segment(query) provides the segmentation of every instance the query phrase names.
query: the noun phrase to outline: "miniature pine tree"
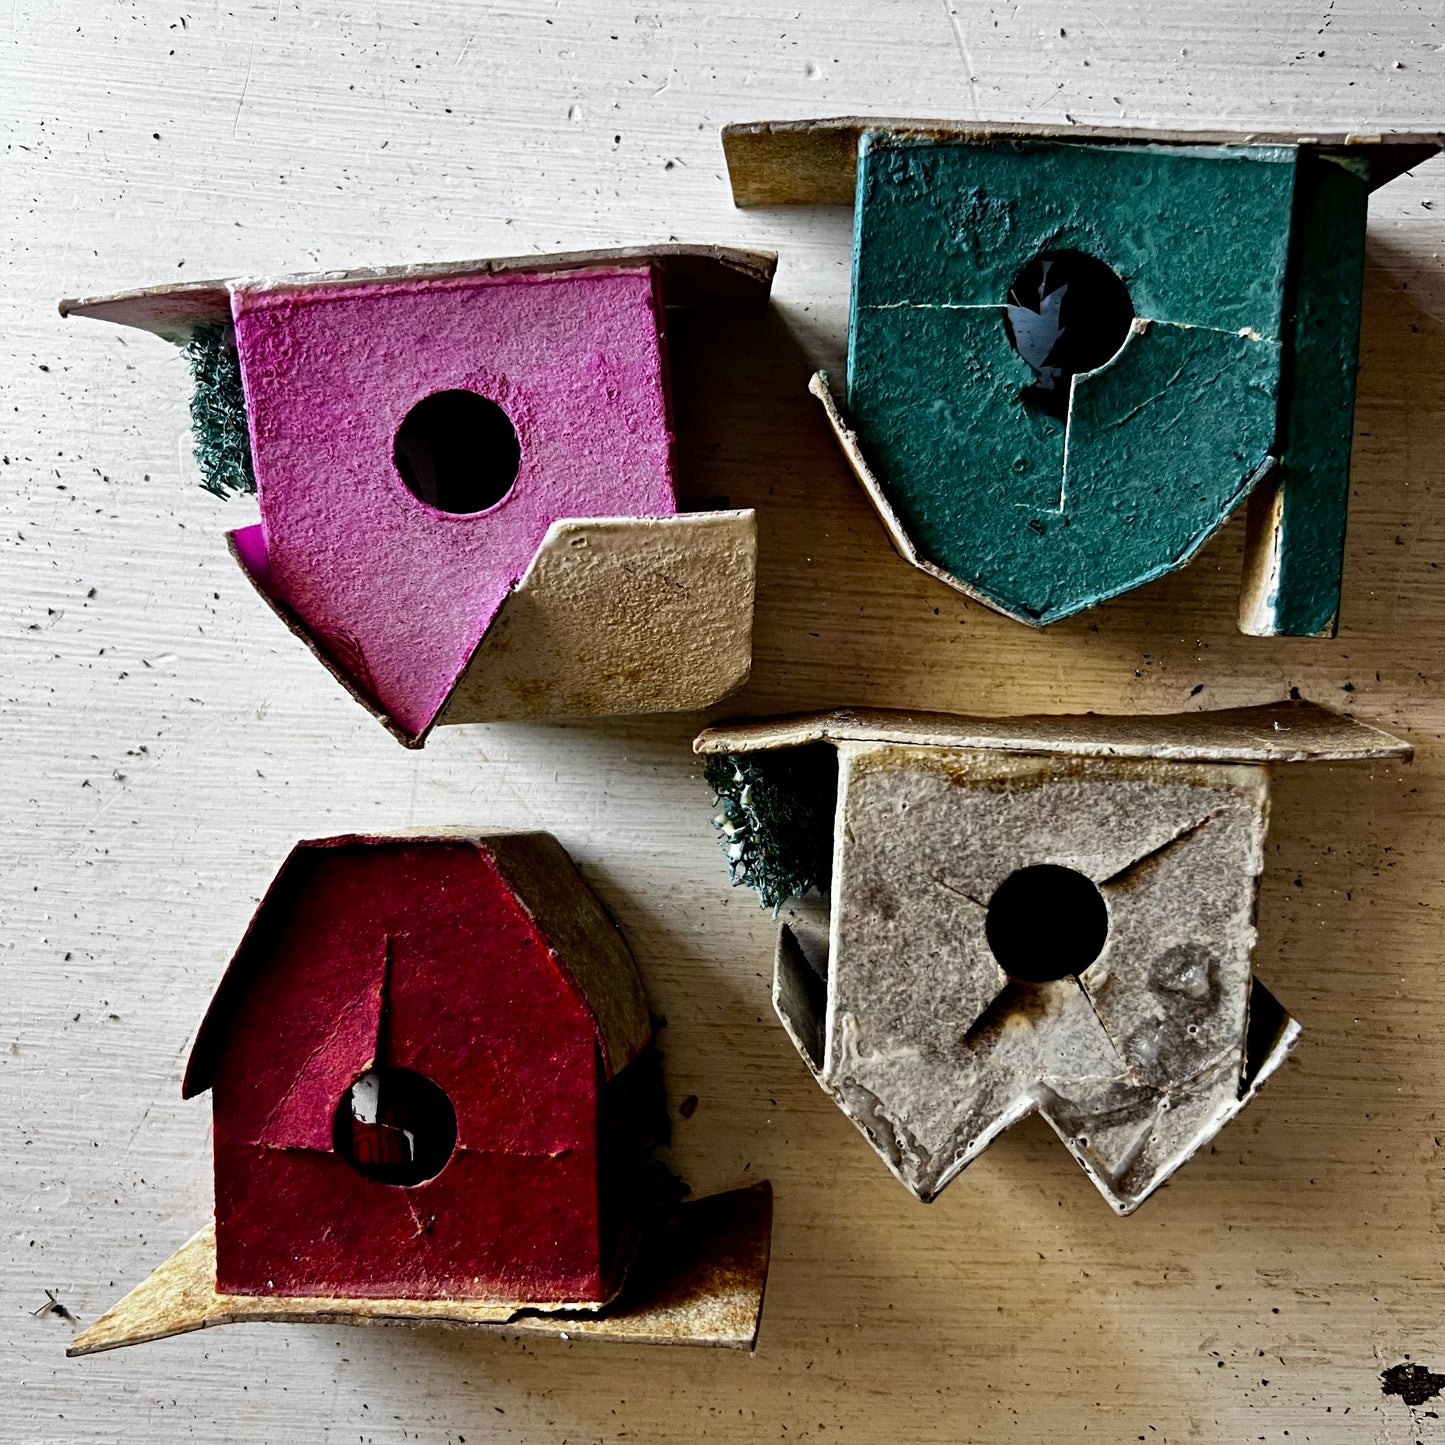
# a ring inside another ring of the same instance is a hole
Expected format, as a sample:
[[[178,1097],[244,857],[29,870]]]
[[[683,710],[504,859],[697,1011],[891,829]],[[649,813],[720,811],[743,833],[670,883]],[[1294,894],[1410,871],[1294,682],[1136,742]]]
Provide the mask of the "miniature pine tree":
[[[240,362],[231,326],[216,325],[197,328],[185,349],[193,380],[191,415],[194,452],[205,490],[223,498],[232,493],[255,493],[256,485],[251,456]]]
[[[776,910],[790,897],[804,895],[813,887],[826,894],[831,882],[833,823],[837,786],[836,750],[826,746],[737,755],[714,755],[706,762],[705,777],[715,793],[719,811],[713,820],[728,858],[731,882],[753,887],[764,906]]]

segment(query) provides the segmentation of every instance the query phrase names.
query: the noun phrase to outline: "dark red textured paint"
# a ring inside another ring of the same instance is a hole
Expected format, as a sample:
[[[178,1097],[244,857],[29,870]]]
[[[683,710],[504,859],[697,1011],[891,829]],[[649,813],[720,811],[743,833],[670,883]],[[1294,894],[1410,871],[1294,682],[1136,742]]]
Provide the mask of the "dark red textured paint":
[[[471,843],[423,841],[298,849],[268,896],[217,1002],[225,1011],[203,1031],[214,1101],[218,1288],[226,1292],[371,1297],[501,1296],[540,1301],[605,1299],[614,1291],[630,1213],[603,1193],[627,1187],[597,1160],[604,1080],[593,1017],[483,849]],[[331,1128],[342,1093],[373,1064],[415,1071],[444,1089],[456,1112],[458,1145],[440,1174],[407,1188],[366,1178],[333,1151]]]

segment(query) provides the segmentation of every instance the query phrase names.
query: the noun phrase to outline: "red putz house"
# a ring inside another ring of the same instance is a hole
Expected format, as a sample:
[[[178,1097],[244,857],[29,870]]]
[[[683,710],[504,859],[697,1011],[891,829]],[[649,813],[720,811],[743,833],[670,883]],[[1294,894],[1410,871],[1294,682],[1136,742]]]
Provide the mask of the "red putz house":
[[[184,1082],[184,1096],[213,1091],[217,1289],[228,1294],[602,1303],[617,1293],[636,1240],[638,1146],[654,1073],[639,1062],[652,1031],[642,984],[624,940],[559,844],[547,834],[387,840],[347,837],[298,844],[262,902],[201,1026]]]

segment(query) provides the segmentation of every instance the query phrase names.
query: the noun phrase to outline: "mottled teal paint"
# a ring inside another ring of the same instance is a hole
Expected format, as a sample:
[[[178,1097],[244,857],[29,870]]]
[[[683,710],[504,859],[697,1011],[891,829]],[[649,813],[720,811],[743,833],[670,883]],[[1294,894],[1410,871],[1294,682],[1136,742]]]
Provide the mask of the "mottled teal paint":
[[[849,412],[871,462],[923,557],[1024,621],[1050,623],[1168,572],[1186,560],[1237,505],[1274,445],[1278,419],[1285,289],[1296,162],[1295,148],[1150,147],[906,140],[869,133],[860,149],[848,382]],[[1140,327],[1109,363],[1076,379],[1069,430],[1018,401],[1034,373],[1012,348],[1004,326],[1004,300],[1017,273],[1039,252],[1081,250],[1107,263],[1126,282]]]
[[[1266,510],[1276,491],[1281,502],[1275,587],[1266,599],[1267,631],[1285,635],[1334,636],[1337,626],[1344,551],[1360,323],[1369,174],[1366,160],[1309,151],[1301,153],[1296,195],[1290,341],[1281,424],[1282,466],[1259,501]]]

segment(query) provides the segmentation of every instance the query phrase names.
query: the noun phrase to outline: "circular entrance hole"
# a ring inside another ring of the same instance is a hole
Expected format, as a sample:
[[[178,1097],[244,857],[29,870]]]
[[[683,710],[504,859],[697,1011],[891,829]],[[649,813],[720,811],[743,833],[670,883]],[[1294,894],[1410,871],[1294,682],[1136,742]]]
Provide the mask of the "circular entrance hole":
[[[1106,263],[1077,249],[1040,253],[1022,268],[1009,289],[1005,311],[1005,326],[1013,348],[1034,370],[1038,379],[1023,392],[1023,401],[1062,420],[1066,417],[1072,377],[1103,365],[1119,351],[1127,337],[1135,313],[1126,285]]]
[[[439,510],[454,514],[469,514],[487,510],[500,502],[513,487],[520,465],[520,442],[511,420],[497,403],[473,391],[456,389],[432,393],[413,406],[401,423],[394,441],[394,464],[409,490],[420,500]]]
[[[1061,979],[1082,972],[1100,955],[1108,932],[1107,906],[1095,883],[1083,874],[1066,867],[1048,864],[1025,867],[1006,877],[989,900],[986,922],[986,939],[999,965],[1014,979],[1037,983]]]
[[[456,1144],[457,1126],[454,1108],[446,1093],[430,1079],[407,1069],[377,1068],[365,1072],[343,1093],[333,1119],[333,1144],[336,1152],[365,1177],[384,1183],[403,1186],[419,1184],[438,1175],[449,1161]]]

